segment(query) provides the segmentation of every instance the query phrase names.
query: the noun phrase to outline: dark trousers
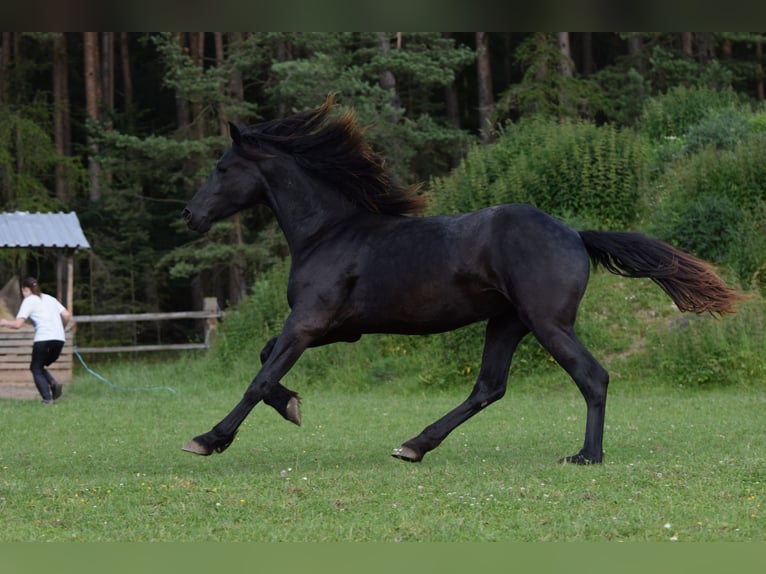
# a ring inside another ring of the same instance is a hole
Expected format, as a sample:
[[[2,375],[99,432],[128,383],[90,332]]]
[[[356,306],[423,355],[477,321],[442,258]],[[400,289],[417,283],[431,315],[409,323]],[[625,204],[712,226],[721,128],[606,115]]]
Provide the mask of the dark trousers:
[[[50,340],[48,341],[38,341],[33,343],[32,357],[30,365],[36,387],[44,400],[48,401],[52,400],[52,387],[58,384],[54,377],[47,371],[46,367],[50,365],[58,359],[63,348],[65,342],[56,340]]]

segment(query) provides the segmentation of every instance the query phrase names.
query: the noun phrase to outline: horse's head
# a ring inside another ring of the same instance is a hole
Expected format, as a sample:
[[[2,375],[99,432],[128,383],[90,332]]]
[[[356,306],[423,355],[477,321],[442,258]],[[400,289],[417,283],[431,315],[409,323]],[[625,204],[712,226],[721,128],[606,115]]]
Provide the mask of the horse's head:
[[[190,229],[203,233],[209,230],[213,223],[264,200],[268,184],[266,179],[258,166],[258,160],[269,156],[249,151],[240,131],[235,125],[230,123],[232,145],[220,158],[203,184],[183,210],[182,215]]]

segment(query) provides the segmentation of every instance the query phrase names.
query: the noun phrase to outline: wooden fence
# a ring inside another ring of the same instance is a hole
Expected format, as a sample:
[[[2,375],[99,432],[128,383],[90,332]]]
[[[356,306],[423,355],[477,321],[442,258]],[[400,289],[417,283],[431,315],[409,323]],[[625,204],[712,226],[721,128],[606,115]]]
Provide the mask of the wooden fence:
[[[204,319],[204,341],[200,343],[162,344],[151,345],[75,347],[80,354],[103,353],[188,350],[199,349],[207,349],[211,343],[217,329],[219,319],[223,316],[223,312],[219,310],[216,298],[204,298],[204,307],[202,311],[158,313],[95,315],[78,315],[74,317],[75,323],[96,323],[175,320],[182,319]],[[26,324],[20,330],[8,329],[0,329],[0,383],[32,383],[32,377],[29,367],[34,335],[34,328]],[[58,382],[69,382],[72,377],[72,368],[75,345],[75,336],[71,329],[67,329],[65,345],[59,358],[49,369]]]
[[[223,312],[218,309],[216,297],[204,298],[203,311],[156,313],[124,314],[92,315],[81,315],[75,316],[75,322],[79,324],[86,323],[101,323],[124,322],[151,321],[188,319],[205,319],[204,342],[198,343],[111,346],[77,347],[78,352],[83,354],[98,353],[161,351],[207,349],[217,329],[218,319],[223,316]]]

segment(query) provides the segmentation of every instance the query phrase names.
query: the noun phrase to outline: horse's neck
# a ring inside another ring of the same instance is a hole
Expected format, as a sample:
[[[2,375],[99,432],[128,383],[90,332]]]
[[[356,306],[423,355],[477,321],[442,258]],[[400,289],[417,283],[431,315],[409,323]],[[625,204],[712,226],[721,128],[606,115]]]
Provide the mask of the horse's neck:
[[[333,227],[343,220],[358,214],[361,208],[353,203],[340,192],[330,188],[325,183],[314,180],[302,173],[298,175],[288,175],[271,186],[270,205],[285,235],[291,251],[294,255],[305,247],[307,243],[313,243],[321,236],[323,231]]]

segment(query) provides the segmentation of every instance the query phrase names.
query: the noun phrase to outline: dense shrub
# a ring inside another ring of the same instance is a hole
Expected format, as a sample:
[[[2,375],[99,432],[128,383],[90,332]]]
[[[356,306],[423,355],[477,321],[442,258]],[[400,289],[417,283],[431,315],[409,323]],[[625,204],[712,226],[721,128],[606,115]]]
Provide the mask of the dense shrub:
[[[689,128],[686,134],[686,153],[695,153],[710,145],[718,150],[727,149],[732,149],[739,143],[747,139],[755,131],[754,126],[748,119],[751,114],[746,109],[730,106],[726,107],[709,109],[699,122]]]
[[[655,183],[653,201],[655,208],[646,226],[650,232],[691,252],[735,271],[740,282],[743,286],[762,285],[756,272],[766,264],[766,240],[764,226],[766,194],[766,138],[750,137],[738,143],[730,150],[717,150],[709,146],[698,153],[679,158]]]
[[[672,384],[684,387],[710,387],[740,384],[762,384],[766,377],[766,340],[763,336],[764,330],[764,301],[758,298],[741,304],[738,314],[718,319],[708,315],[698,316],[685,316],[674,321],[667,327],[650,334],[651,355],[637,357],[634,366],[640,370],[654,371]]]
[[[733,240],[726,258],[726,262],[736,274],[743,286],[760,290],[762,294],[766,296],[766,200],[761,200],[751,208],[743,212],[743,216],[736,230],[733,234]]]
[[[448,213],[472,211],[489,205],[516,202],[532,204],[554,215],[567,219],[573,218],[608,227],[623,227],[635,220],[639,203],[639,189],[642,182],[646,148],[634,131],[579,121],[559,121],[541,118],[532,118],[507,126],[493,146],[473,148],[459,167],[447,178],[432,181],[433,212]]]
[[[706,194],[679,207],[677,213],[668,221],[660,221],[655,229],[667,241],[708,261],[721,262],[725,259],[735,238],[743,218],[743,213],[732,200],[724,196]]]
[[[692,126],[699,124],[711,110],[723,108],[731,108],[739,104],[737,95],[732,89],[722,90],[715,90],[707,88],[678,86],[671,89],[664,95],[649,99],[645,104],[640,123],[641,133],[654,142],[666,138],[684,136]]]
[[[748,115],[748,122],[750,126],[751,131],[755,134],[766,134],[766,110],[763,110],[766,106],[762,103],[759,109],[755,113]]]

